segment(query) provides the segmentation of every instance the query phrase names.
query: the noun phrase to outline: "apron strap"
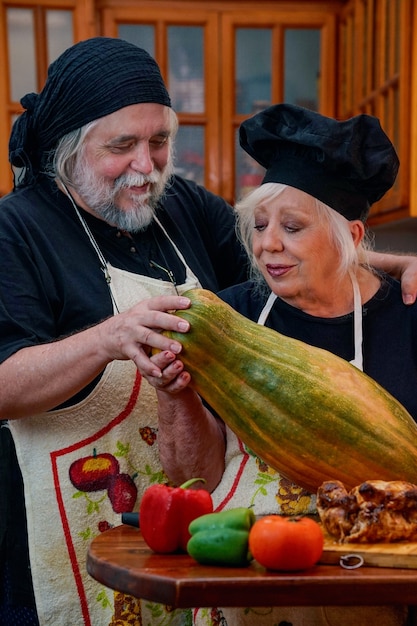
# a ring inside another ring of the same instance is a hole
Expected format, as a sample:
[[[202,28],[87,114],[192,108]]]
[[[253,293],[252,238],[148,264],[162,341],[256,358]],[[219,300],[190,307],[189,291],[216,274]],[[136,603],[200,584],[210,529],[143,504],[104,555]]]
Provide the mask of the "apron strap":
[[[352,283],[354,299],[354,309],[353,313],[354,317],[354,359],[349,362],[363,372],[363,354],[362,347],[363,339],[362,316],[362,311],[361,296],[358,283],[356,278],[352,272],[350,272],[350,276]]]
[[[271,292],[265,305],[258,319],[257,323],[260,325],[264,325],[267,318],[270,312],[277,297],[277,295],[272,292]]]

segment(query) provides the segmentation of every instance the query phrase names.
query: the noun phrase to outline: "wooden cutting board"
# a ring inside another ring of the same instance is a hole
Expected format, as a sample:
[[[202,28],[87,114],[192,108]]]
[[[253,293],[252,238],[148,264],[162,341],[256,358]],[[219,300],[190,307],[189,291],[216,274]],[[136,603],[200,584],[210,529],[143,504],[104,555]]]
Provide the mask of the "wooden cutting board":
[[[340,564],[341,557],[346,557],[346,555],[357,555],[362,557],[364,562],[362,566],[392,567],[396,568],[417,569],[417,542],[379,543],[367,543],[369,544],[355,543],[339,544],[332,538],[325,533],[325,541],[323,553],[319,563],[330,564]],[[355,563],[355,559],[348,559],[352,564]]]

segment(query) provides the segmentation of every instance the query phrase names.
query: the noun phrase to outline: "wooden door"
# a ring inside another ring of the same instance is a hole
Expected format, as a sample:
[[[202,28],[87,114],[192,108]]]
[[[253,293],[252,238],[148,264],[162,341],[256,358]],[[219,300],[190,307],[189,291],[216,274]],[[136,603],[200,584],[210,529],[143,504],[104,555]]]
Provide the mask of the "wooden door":
[[[250,11],[227,11],[221,17],[223,70],[221,83],[222,137],[222,195],[229,199],[238,197],[250,188],[259,184],[263,176],[263,169],[245,154],[239,146],[238,135],[239,126],[243,120],[269,105],[281,102],[291,103],[331,115],[335,114],[335,74],[336,20],[333,14],[321,11],[298,11],[262,10]]]
[[[117,6],[103,10],[103,34],[112,37],[120,37],[145,49],[157,60],[167,85],[173,105],[181,123],[176,141],[176,168],[178,173],[206,186],[215,193],[220,193],[219,138],[220,103],[218,88],[219,46],[218,18],[216,12],[202,8],[184,11],[178,11],[168,6],[162,9],[152,7],[148,2],[143,8]]]
[[[244,191],[258,182],[262,174],[259,168],[244,155],[237,145],[237,132],[240,122],[260,108],[287,99],[331,115],[335,113],[336,31],[335,3],[328,3],[314,8],[311,3],[295,2],[290,5],[295,9],[289,11],[289,2],[285,3],[285,10],[277,8],[281,2],[268,2],[256,5],[233,2],[137,2],[124,7],[118,3],[107,0],[102,11],[103,34],[126,39],[148,50],[159,63],[180,120],[180,129],[176,147],[176,166],[179,173],[193,179],[232,202]]]
[[[93,0],[44,0],[40,2],[29,0],[11,2],[0,0],[0,197],[12,189],[12,174],[8,159],[8,140],[14,119],[23,111],[19,101],[26,93],[40,91],[46,79],[48,65],[65,49],[77,41],[95,35]]]
[[[255,5],[250,1],[182,0],[45,0],[39,3],[32,0],[0,0],[0,45],[4,46],[0,59],[0,195],[10,190],[12,179],[7,159],[7,146],[12,122],[21,111],[19,100],[27,92],[41,90],[49,64],[64,49],[76,41],[95,35],[121,37],[148,50],[160,65],[180,121],[180,128],[176,143],[176,164],[178,173],[195,180],[232,202],[244,191],[258,182],[262,173],[239,149],[237,135],[239,123],[261,107],[284,100],[305,105],[330,115],[335,114],[336,74],[336,19],[342,3],[333,0],[324,2],[265,0]]]
[[[343,11],[341,18],[339,44],[340,56],[338,115],[344,118],[361,113],[366,113],[378,117],[383,128],[395,145],[400,161],[400,170],[395,185],[382,199],[371,208],[369,223],[375,225],[385,222],[417,215],[415,184],[411,188],[411,204],[410,200],[410,190],[411,162],[410,155],[411,121],[412,55],[413,13],[416,20],[414,0],[351,0]]]

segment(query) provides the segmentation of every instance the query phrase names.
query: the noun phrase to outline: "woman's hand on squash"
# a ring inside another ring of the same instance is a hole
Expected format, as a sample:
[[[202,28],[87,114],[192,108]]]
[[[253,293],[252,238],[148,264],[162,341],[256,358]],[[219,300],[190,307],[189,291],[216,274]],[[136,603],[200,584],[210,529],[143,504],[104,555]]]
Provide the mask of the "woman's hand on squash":
[[[145,376],[149,383],[159,391],[174,394],[181,392],[187,387],[191,379],[190,374],[184,370],[184,365],[180,359],[172,352],[168,351],[164,351],[153,355],[150,360],[161,370],[161,377]]]

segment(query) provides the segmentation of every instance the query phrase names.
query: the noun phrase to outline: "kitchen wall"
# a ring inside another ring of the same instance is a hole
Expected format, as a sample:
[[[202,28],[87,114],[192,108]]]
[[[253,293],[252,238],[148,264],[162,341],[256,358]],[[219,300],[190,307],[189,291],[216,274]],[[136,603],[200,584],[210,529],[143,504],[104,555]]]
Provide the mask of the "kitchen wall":
[[[386,251],[390,250],[393,251],[412,252],[417,253],[417,218],[411,219],[411,218],[377,226],[370,229],[370,233],[374,235],[375,250]]]

